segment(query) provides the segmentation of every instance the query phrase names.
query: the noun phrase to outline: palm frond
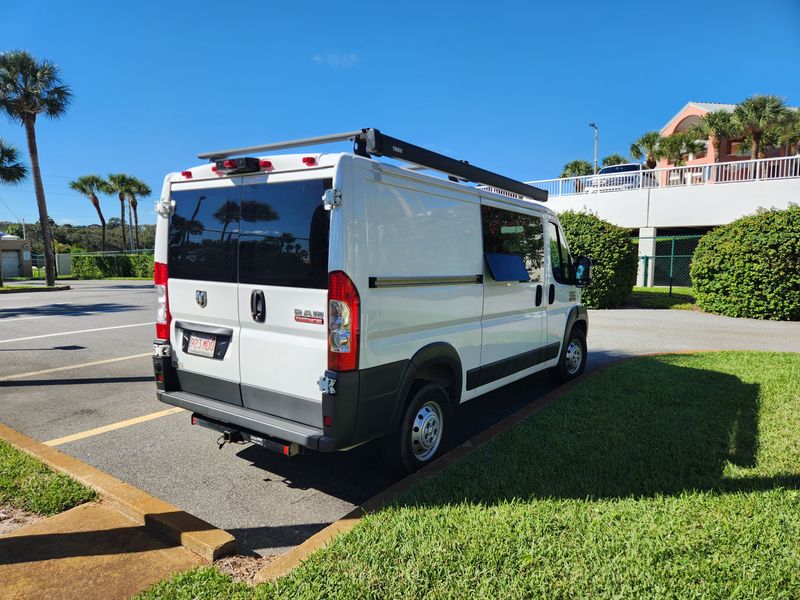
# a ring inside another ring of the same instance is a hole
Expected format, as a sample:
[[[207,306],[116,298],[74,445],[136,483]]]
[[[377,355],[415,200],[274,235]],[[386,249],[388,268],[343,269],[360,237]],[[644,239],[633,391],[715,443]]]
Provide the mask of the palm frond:
[[[7,144],[0,138],[0,182],[7,184],[16,184],[25,180],[28,175],[28,167],[18,160],[18,151],[13,145]]]

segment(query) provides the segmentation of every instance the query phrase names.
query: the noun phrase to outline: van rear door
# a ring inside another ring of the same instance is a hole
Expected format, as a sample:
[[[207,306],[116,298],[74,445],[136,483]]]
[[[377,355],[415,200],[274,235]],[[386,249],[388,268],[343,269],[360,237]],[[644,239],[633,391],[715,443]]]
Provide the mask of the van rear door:
[[[265,181],[264,177],[245,177],[242,186],[238,307],[241,329],[239,347],[242,400],[245,407],[316,427],[322,428],[321,394],[316,383],[327,367],[327,290],[330,211],[325,210],[322,200],[324,190],[331,187],[331,179]]]
[[[172,317],[171,341],[174,355],[177,359],[177,372],[181,387],[184,391],[226,402],[241,405],[239,369],[239,309],[237,299],[237,257],[241,196],[241,176],[214,181],[174,183],[172,189],[175,210],[170,222],[167,266],[169,275],[168,290],[169,306]]]

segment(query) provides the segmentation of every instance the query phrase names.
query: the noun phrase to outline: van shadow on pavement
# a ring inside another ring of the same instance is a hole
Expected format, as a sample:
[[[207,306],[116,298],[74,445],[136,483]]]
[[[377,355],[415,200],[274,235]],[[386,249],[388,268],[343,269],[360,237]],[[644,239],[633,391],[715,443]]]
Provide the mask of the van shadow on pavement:
[[[141,306],[119,303],[72,304],[68,303],[60,303],[49,305],[29,307],[25,306],[5,308],[0,308],[0,321],[19,316],[31,317],[36,316],[78,316],[115,313],[129,311],[142,310]]]
[[[722,493],[768,489],[778,486],[798,488],[800,480],[797,476],[725,476],[726,465],[754,469],[758,450],[759,385],[745,383],[730,374],[673,365],[651,359],[642,359],[648,366],[621,380],[609,371],[571,393],[452,467],[446,482],[434,477],[400,499],[401,503],[432,505],[464,502],[488,504],[515,499],[528,500],[537,498],[600,499],[678,495],[686,491],[712,491]],[[497,477],[497,473],[508,473],[507,477]]]

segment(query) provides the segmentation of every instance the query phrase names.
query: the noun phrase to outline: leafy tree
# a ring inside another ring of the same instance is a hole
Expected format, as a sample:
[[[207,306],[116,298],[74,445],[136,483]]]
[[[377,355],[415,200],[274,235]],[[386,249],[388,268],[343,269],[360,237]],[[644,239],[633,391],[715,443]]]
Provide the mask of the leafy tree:
[[[120,219],[116,217],[111,217],[113,218],[109,218],[107,222],[108,228],[113,229],[119,227],[120,227],[121,223]]]
[[[751,159],[760,158],[762,151],[762,139],[767,131],[786,121],[788,110],[783,99],[774,95],[754,95],[737,104],[734,110],[733,119],[737,127],[751,142]]]
[[[135,237],[135,244],[137,249],[140,249],[139,233],[138,214],[137,210],[138,206],[138,202],[137,197],[148,197],[152,193],[151,189],[147,184],[135,177],[130,177],[130,184],[127,197],[133,213]]]
[[[689,132],[698,139],[707,140],[711,142],[714,154],[714,162],[719,162],[721,140],[731,138],[740,135],[738,127],[733,117],[733,114],[727,111],[721,110],[708,113],[702,117],[700,122],[695,125]]]
[[[681,166],[685,164],[685,160],[688,155],[699,153],[703,147],[701,143],[697,141],[692,134],[684,132],[680,132],[661,139],[659,146],[659,153],[661,157],[666,158],[669,163],[676,166]]]
[[[640,160],[645,159],[645,164],[648,169],[654,169],[661,154],[660,148],[662,139],[659,132],[655,131],[650,131],[645,133],[632,143],[630,150],[630,156],[635,160]]]
[[[779,137],[779,143],[784,148],[786,155],[790,155],[793,149],[795,151],[800,150],[800,110],[789,111]]]
[[[102,190],[105,193],[110,195],[117,194],[120,204],[120,221],[122,236],[122,248],[125,252],[128,248],[125,224],[125,203],[127,198],[133,193],[134,185],[133,178],[125,174],[117,173],[119,174],[110,174],[105,181]]]
[[[560,177],[564,178],[567,177],[575,177],[591,175],[594,173],[593,165],[588,161],[580,159],[578,160],[574,160],[565,164],[562,170]]]
[[[102,241],[101,245],[102,251],[106,251],[106,223],[97,194],[102,192],[107,183],[98,175],[85,175],[69,182],[69,186],[74,190],[88,198],[98,214],[102,229]]]
[[[26,51],[13,51],[0,54],[0,112],[5,112],[11,119],[19,122],[25,128],[35,192],[43,235],[46,276],[46,284],[52,287],[55,283],[55,265],[52,234],[50,227],[45,195],[41,174],[35,128],[36,119],[40,115],[52,118],[60,118],[66,111],[72,97],[71,89],[62,82],[58,66],[48,60],[38,61]]]
[[[617,153],[612,153],[602,159],[601,163],[603,167],[611,166],[615,165],[624,164],[630,162],[627,158]]]

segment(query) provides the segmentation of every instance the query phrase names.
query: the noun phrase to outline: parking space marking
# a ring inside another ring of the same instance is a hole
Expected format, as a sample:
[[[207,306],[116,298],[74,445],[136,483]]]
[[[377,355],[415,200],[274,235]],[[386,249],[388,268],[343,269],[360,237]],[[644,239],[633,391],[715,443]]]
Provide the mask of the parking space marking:
[[[81,432],[43,442],[46,446],[56,446],[94,436],[152,420],[180,412],[185,410],[179,407],[174,407],[169,409],[148,414]]]
[[[41,375],[79,368],[95,366],[143,357],[151,356],[152,352],[144,353],[89,362],[59,367],[43,370],[25,373],[8,375],[0,377],[0,382]]]
[[[17,342],[50,337],[69,335],[93,332],[119,329],[150,325],[154,325],[154,322],[146,322],[144,323],[140,323],[107,327],[88,329],[73,331],[55,333],[32,336],[10,339],[0,340],[0,344],[6,343]]]

